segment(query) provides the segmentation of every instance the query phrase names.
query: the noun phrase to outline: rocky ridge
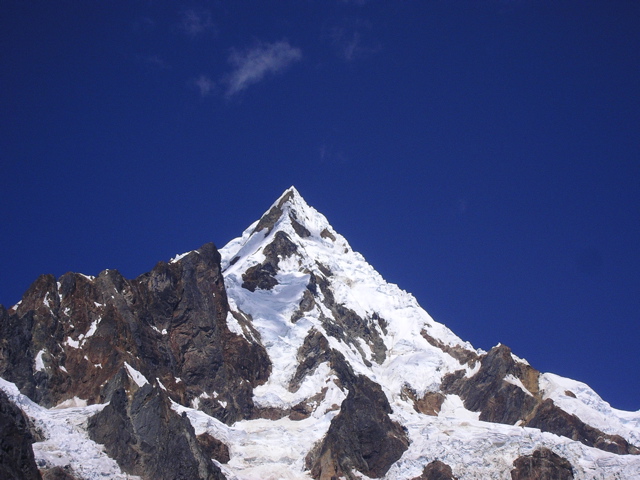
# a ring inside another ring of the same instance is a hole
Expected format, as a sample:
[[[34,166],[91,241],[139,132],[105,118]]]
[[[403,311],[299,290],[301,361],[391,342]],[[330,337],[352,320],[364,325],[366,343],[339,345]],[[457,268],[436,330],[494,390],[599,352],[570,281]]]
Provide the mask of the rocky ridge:
[[[219,251],[211,243],[158,265],[150,272],[130,281],[111,269],[94,278],[72,273],[38,278],[17,305],[8,310],[0,306],[0,373],[7,398],[45,431],[40,441],[17,422],[27,457],[31,442],[40,474],[57,471],[79,478],[98,478],[106,472],[150,478],[385,478],[394,479],[435,478],[629,478],[640,477],[640,413],[615,411],[584,384],[538,371],[501,344],[483,353],[431,318],[412,296],[386,281],[293,188],[289,188],[255,224]],[[52,422],[61,415],[70,415],[78,434],[102,448],[116,463],[97,462],[93,470],[84,467],[71,446],[58,445],[68,458],[59,465],[48,452],[54,443]],[[16,468],[11,455],[2,454],[0,468]],[[30,478],[26,460],[23,478]]]

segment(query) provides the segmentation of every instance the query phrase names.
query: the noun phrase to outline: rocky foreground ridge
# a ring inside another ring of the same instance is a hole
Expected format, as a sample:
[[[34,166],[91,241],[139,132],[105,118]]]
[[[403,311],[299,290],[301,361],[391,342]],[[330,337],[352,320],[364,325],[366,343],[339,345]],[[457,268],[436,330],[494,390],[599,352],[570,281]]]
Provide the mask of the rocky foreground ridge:
[[[615,411],[585,384],[538,371],[501,344],[486,352],[477,350],[427,315],[412,296],[385,281],[292,187],[254,224],[218,252],[213,243],[156,265],[152,271],[130,281],[114,270],[105,270],[95,278],[76,273],[38,278],[14,308],[0,307],[0,478],[285,479],[381,478],[396,479],[640,479],[640,412]]]

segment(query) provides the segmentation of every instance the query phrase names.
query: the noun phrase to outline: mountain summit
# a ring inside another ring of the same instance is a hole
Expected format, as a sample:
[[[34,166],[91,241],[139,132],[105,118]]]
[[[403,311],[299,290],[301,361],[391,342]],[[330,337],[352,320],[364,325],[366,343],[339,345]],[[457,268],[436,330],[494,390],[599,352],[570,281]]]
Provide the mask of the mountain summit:
[[[501,344],[487,352],[476,349],[429,316],[412,295],[385,281],[292,186],[256,222],[218,251],[212,243],[179,256],[130,281],[111,269],[94,278],[69,272],[58,279],[45,275],[35,281],[19,304],[7,310],[0,306],[0,404],[3,424],[20,446],[2,448],[0,470],[9,478],[48,478],[121,478],[292,479],[375,478],[398,479],[610,479],[640,478],[640,413],[614,410],[585,384],[539,371]]]

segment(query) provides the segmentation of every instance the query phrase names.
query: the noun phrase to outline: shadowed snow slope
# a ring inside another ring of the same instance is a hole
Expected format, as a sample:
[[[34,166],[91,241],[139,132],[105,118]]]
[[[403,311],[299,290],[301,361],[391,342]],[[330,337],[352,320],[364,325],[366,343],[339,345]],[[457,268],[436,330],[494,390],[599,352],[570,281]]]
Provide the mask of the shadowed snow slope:
[[[156,433],[185,422],[182,462],[190,461],[200,478],[257,479],[361,478],[414,479],[437,478],[477,479],[544,478],[608,479],[640,479],[640,412],[615,411],[585,384],[538,371],[501,344],[486,352],[472,347],[426,313],[412,295],[386,282],[292,186],[246,231],[217,252],[212,244],[176,257],[133,281],[105,272],[96,279],[80,276],[38,280],[16,308],[0,311],[0,372],[7,381],[0,384],[13,402],[42,430],[43,439],[34,444],[35,460],[42,469],[65,464],[78,479],[132,473],[151,479],[153,470],[138,467],[150,458],[162,458],[167,447]],[[131,426],[131,442],[98,424],[107,414]],[[62,402],[75,408],[49,410],[30,401],[26,395],[46,406]],[[55,436],[62,424],[81,444]],[[86,425],[105,433],[96,437],[105,449],[89,439]],[[70,371],[84,375],[81,389],[68,376]],[[112,352],[105,351],[104,338],[109,333]],[[155,411],[139,403],[154,398]],[[212,459],[213,470],[199,460],[204,456]],[[156,417],[136,412],[162,411]],[[104,452],[121,452],[111,460]]]

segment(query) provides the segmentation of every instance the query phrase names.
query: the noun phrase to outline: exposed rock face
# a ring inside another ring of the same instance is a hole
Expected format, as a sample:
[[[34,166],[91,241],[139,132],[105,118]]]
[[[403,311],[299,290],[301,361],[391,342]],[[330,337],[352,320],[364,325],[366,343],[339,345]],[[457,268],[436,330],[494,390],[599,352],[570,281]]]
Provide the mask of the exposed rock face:
[[[212,243],[172,263],[159,263],[152,271],[133,280],[127,280],[114,270],[104,271],[95,279],[76,274],[65,274],[57,281],[50,275],[41,276],[29,289],[15,313],[0,309],[0,376],[17,384],[21,391],[48,408],[75,395],[92,403],[109,400],[109,386],[126,361],[150,380],[158,378],[174,400],[186,405],[197,400],[203,410],[226,422],[250,417],[252,408],[252,389],[269,378],[270,362],[262,346],[230,331],[226,322],[229,308],[220,269],[220,256]]]
[[[264,264],[259,264],[247,270],[247,271],[243,276],[243,287],[253,292],[257,289],[268,290],[279,284],[275,278],[278,269],[270,263],[266,263]]]
[[[318,331],[312,328],[304,341],[298,352],[297,358],[298,362],[296,372],[290,381],[289,390],[293,392],[297,391],[305,377],[312,374],[318,366],[322,363],[330,360],[331,356],[328,340]]]
[[[322,303],[332,312],[332,318],[323,317],[323,326],[328,334],[344,342],[352,345],[361,355],[365,364],[371,365],[358,340],[361,339],[365,341],[373,353],[372,357],[375,362],[379,364],[383,363],[386,357],[386,347],[381,336],[385,326],[385,320],[376,315],[369,318],[362,318],[354,311],[336,301],[330,288],[328,278],[314,276],[314,284],[319,286],[323,296]]]
[[[445,396],[440,392],[426,392],[422,397],[418,397],[414,391],[407,388],[403,389],[403,395],[412,400],[414,409],[417,412],[432,416],[437,416],[440,411],[445,398]]]
[[[329,479],[340,476],[354,477],[352,471],[356,470],[370,477],[375,478],[383,476],[408,447],[409,441],[406,433],[402,427],[390,419],[389,415],[392,411],[387,399],[379,386],[363,375],[356,375],[340,353],[330,348],[327,340],[318,330],[312,329],[304,341],[298,352],[298,368],[290,383],[290,391],[296,391],[305,377],[312,374],[321,363],[328,362],[344,388],[348,390],[347,398],[342,403],[339,414],[334,418],[324,439],[307,457],[306,464],[315,479]],[[298,405],[290,415],[292,419],[305,418],[304,405]]]
[[[470,378],[454,374],[448,376],[443,380],[442,389],[445,393],[455,393],[463,399],[465,407],[472,411],[480,412],[480,420],[509,424],[520,422],[524,426],[538,428],[544,431],[567,437],[592,447],[619,454],[640,454],[640,449],[630,444],[619,435],[609,435],[584,423],[577,416],[569,414],[556,406],[551,399],[543,400],[538,387],[539,372],[528,365],[514,360],[508,347],[502,345],[494,348],[481,358],[481,369]]]
[[[424,469],[422,475],[415,477],[411,480],[457,480],[457,477],[454,477],[450,466],[438,460],[434,460],[427,465]]]
[[[278,282],[275,277],[278,271],[278,264],[281,258],[287,258],[296,252],[297,248],[286,233],[280,231],[275,234],[273,242],[264,248],[265,259],[262,263],[249,268],[243,275],[243,287],[253,292],[257,289],[268,290],[274,287]]]
[[[220,480],[226,478],[204,452],[188,419],[171,410],[169,400],[160,388],[147,384],[128,396],[122,388],[113,393],[111,403],[89,420],[89,433],[93,440],[104,445],[108,454],[117,461],[123,471],[151,480],[195,479]]]
[[[0,478],[7,479],[39,480],[41,476],[35,462],[32,446],[34,439],[30,431],[28,420],[19,408],[10,401],[4,392],[0,390]]]
[[[64,468],[58,466],[50,469],[45,469],[47,470],[42,471],[42,480],[79,480]]]
[[[294,191],[289,191],[282,196],[279,201],[277,205],[273,206],[266,214],[262,216],[255,228],[253,232],[259,232],[266,229],[269,234],[273,228],[278,220],[279,220],[283,213],[283,205],[294,197]]]
[[[421,335],[433,346],[440,349],[451,356],[456,359],[462,364],[468,364],[472,366],[478,361],[479,357],[475,351],[469,350],[459,346],[450,346],[445,344],[441,341],[429,335],[426,330],[422,330]]]
[[[509,424],[513,424],[526,418],[539,402],[536,396],[538,392],[538,372],[529,366],[514,360],[508,347],[501,345],[493,349],[481,358],[481,368],[472,378],[457,377],[453,375],[445,379],[442,388],[445,393],[455,393],[463,399],[465,407],[471,411],[480,412],[480,420]],[[512,382],[508,382],[509,378],[519,380],[527,391]]]
[[[372,478],[382,477],[386,473],[393,463],[397,461],[408,447],[409,441],[406,433],[401,426],[390,419],[391,407],[379,386],[363,375],[348,380],[349,394],[342,404],[340,412],[333,420],[327,433],[318,450],[307,458],[307,464],[314,478],[321,480],[342,476],[353,478],[352,470],[356,470]]]
[[[229,449],[227,445],[205,432],[196,437],[203,451],[208,458],[212,458],[225,465],[230,459]]]
[[[573,479],[573,469],[570,463],[565,459],[546,448],[541,448],[534,451],[532,455],[518,457],[514,462],[514,468],[511,472],[511,476],[512,480],[569,480]]]
[[[576,416],[568,413],[557,407],[552,400],[548,399],[539,405],[531,419],[527,422],[526,426],[540,429],[541,430],[570,438],[592,447],[618,454],[640,454],[640,449],[628,443],[625,439],[618,435],[610,435],[586,424]]]

